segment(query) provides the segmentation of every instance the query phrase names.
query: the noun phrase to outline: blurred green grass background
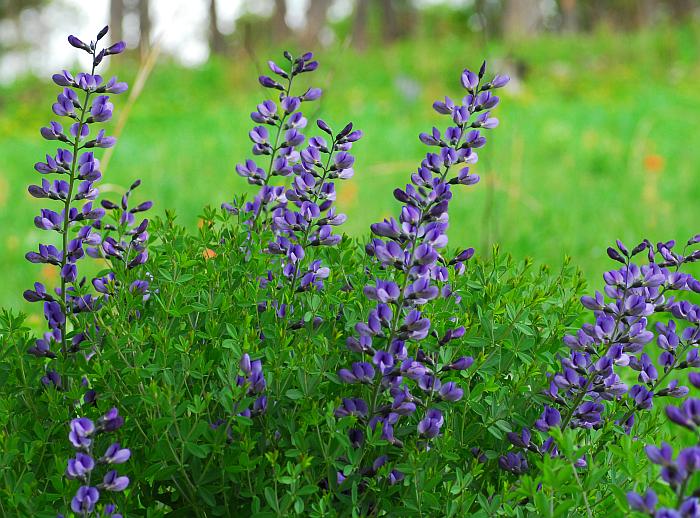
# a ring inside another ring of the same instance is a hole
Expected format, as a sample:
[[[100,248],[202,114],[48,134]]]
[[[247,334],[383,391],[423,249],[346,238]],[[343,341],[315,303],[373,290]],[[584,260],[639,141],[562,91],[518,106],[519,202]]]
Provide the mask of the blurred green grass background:
[[[351,119],[366,135],[354,148],[356,177],[339,185],[338,207],[350,216],[344,230],[354,237],[368,236],[368,224],[398,211],[391,194],[393,187],[404,184],[427,150],[417,139],[418,133],[448,122],[431,109],[432,102],[446,94],[461,98],[458,76],[464,66],[478,67],[483,57],[491,62],[491,72],[511,71],[514,63],[525,74],[502,92],[502,103],[495,111],[502,125],[491,133],[475,170],[483,179],[476,187],[457,189],[451,211],[450,239],[452,247],[475,246],[479,254],[488,254],[493,242],[514,255],[556,265],[568,254],[594,283],[610,265],[604,250],[616,237],[633,245],[643,238],[684,240],[700,231],[700,25],[660,26],[642,32],[618,34],[605,28],[592,34],[540,36],[511,47],[496,41],[487,43],[454,34],[401,42],[359,53],[340,44],[318,53],[321,67],[305,81],[325,89],[319,108],[306,116],[323,118],[337,128]],[[116,199],[136,177],[144,180],[138,199],[153,198],[157,215],[173,209],[182,224],[195,229],[203,207],[231,200],[233,195],[251,191],[233,168],[250,154],[250,110],[268,94],[257,85],[256,75],[267,59],[280,57],[281,50],[257,51],[256,59],[242,54],[232,61],[211,61],[198,69],[185,69],[163,60],[157,64],[131,114],[104,177],[101,191]],[[59,90],[47,81],[25,79],[0,89],[0,261],[4,279],[0,305],[35,311],[21,299],[21,292],[38,279],[49,280],[53,269],[27,263],[22,256],[47,236],[33,226],[32,219],[43,204],[27,195],[26,185],[40,180],[32,165],[55,147],[39,138],[38,128],[51,120],[50,106]],[[110,70],[131,83],[137,67],[126,64]],[[127,100],[125,96],[115,100],[117,116]]]

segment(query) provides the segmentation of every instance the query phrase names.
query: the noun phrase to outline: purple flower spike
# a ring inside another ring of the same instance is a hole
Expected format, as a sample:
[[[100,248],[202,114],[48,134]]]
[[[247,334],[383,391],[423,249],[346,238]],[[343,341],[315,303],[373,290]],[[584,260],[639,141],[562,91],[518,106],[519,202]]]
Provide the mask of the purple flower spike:
[[[599,429],[612,422],[622,427],[625,433],[631,434],[636,415],[654,407],[659,398],[671,397],[685,399],[680,406],[669,405],[664,410],[672,422],[694,431],[700,427],[700,400],[687,397],[689,390],[676,379],[665,380],[674,371],[700,365],[696,337],[699,308],[688,300],[677,300],[671,292],[691,289],[695,279],[680,269],[688,260],[673,250],[676,242],[658,243],[655,247],[647,240],[630,249],[618,239],[614,246],[607,249],[608,257],[619,264],[602,276],[606,287],[592,296],[583,296],[580,303],[593,314],[592,321],[584,324],[575,334],[565,336],[563,342],[571,351],[560,359],[561,369],[551,377],[550,387],[544,394],[551,400],[534,426],[546,436],[538,450],[556,457],[559,453],[552,437],[548,435],[552,427],[569,428]],[[695,450],[683,450],[674,462],[672,448],[665,443],[659,448],[649,445],[645,449],[650,461],[662,466],[661,477],[673,487],[679,487],[700,462]],[[666,510],[654,510],[655,498],[651,492],[643,497],[635,493],[629,493],[629,503],[635,509],[658,515]],[[630,387],[621,380],[631,376],[619,370],[627,368],[634,370],[638,383]],[[653,330],[649,328],[649,317],[665,313],[669,318],[660,317]],[[655,341],[661,354],[651,355],[647,345]],[[494,103],[494,98],[480,95],[477,102]],[[700,377],[689,374],[690,383],[700,385]],[[496,88],[507,80],[499,77],[490,87]],[[617,412],[621,400],[627,410],[621,415]],[[511,441],[518,447],[530,450],[530,445],[522,446],[515,438]],[[678,324],[682,321],[687,322],[684,329]]]
[[[97,184],[102,176],[94,149],[113,147],[117,140],[95,125],[109,120],[113,116],[114,106],[108,94],[117,94],[126,90],[127,86],[113,78],[106,83],[96,70],[107,55],[120,53],[125,49],[122,41],[106,49],[97,48],[109,29],[105,26],[89,43],[73,35],[67,37],[70,45],[87,53],[92,57],[92,69],[90,73],[79,73],[74,76],[68,71],[53,75],[52,79],[61,89],[52,108],[53,114],[70,119],[63,122],[53,121],[39,131],[44,139],[60,142],[55,155],[46,155],[45,161],[35,163],[35,170],[42,175],[56,175],[57,179],[42,178],[41,185],[30,185],[28,191],[34,198],[58,202],[57,210],[42,208],[34,221],[36,228],[61,235],[62,247],[40,244],[38,252],[32,251],[26,254],[27,261],[50,265],[56,268],[59,281],[52,290],[42,286],[25,291],[25,299],[31,302],[45,302],[44,311],[49,331],[29,349],[29,353],[38,357],[54,359],[60,355],[65,360],[71,355],[77,353],[88,335],[100,335],[99,330],[79,329],[80,323],[74,318],[76,314],[97,311],[102,305],[102,299],[82,288],[89,285],[80,273],[80,261],[86,257],[104,258],[97,248],[104,240],[115,257],[125,251],[100,234],[114,230],[113,226],[101,223],[106,211],[96,200],[99,195]],[[91,446],[93,430],[85,428],[89,420],[83,418],[72,421],[71,440],[76,447],[85,449]],[[49,367],[41,380],[46,386],[68,391],[76,382]],[[71,339],[67,327],[69,319],[75,332]],[[107,295],[104,285],[97,282],[92,285],[103,289],[100,293]],[[134,256],[142,252],[137,245]],[[86,357],[90,357],[95,352],[86,352]]]
[[[355,324],[356,335],[347,338],[347,346],[351,352],[371,358],[378,372],[365,380],[373,386],[375,404],[370,406],[367,422],[372,429],[382,422],[382,437],[393,444],[400,444],[417,431],[418,444],[428,448],[425,440],[438,436],[445,420],[441,409],[429,408],[415,429],[401,418],[415,414],[418,407],[426,404],[421,399],[441,401],[446,406],[463,398],[464,391],[456,382],[446,378],[471,367],[474,361],[471,357],[454,355],[450,363],[442,363],[439,349],[455,346],[465,334],[465,328],[459,325],[443,330],[433,329],[424,307],[437,298],[454,298],[456,303],[461,303],[451,284],[450,276],[465,273],[465,263],[473,257],[474,249],[466,248],[453,259],[442,257],[447,244],[448,211],[455,187],[474,184],[480,179],[465,166],[479,160],[473,149],[483,146],[487,140],[476,128],[487,130],[497,126],[497,121],[486,110],[496,105],[498,99],[485,91],[493,86],[483,81],[484,69],[477,74],[466,69],[461,77],[462,85],[470,92],[460,104],[447,97],[433,105],[438,113],[449,116],[447,127],[420,134],[419,139],[431,148],[410,178],[410,184],[394,190],[394,197],[403,205],[398,218],[388,218],[369,227],[374,237],[365,247],[367,254],[382,272],[381,276],[363,288],[365,296],[376,303],[365,320]],[[341,178],[354,167],[354,159],[348,155],[346,146],[361,136],[349,123],[337,134],[324,120],[318,120],[318,127],[343,147],[334,158],[333,168]],[[314,149],[302,154],[302,163],[308,166],[318,160],[319,151],[326,146],[325,140],[317,139],[309,142]],[[338,374],[342,382],[357,383],[361,377],[355,370],[364,362],[355,362],[352,369],[341,369]],[[411,391],[417,389],[423,393],[415,399]]]

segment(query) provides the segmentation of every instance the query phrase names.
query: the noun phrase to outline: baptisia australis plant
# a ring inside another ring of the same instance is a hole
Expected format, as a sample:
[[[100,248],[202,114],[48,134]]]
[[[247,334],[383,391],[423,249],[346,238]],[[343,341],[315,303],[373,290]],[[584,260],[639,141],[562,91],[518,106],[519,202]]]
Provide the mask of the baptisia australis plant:
[[[73,35],[68,38],[69,44],[88,53],[92,62],[91,72],[73,75],[67,71],[53,75],[53,81],[63,88],[52,108],[55,114],[68,120],[68,131],[58,122],[54,121],[40,131],[46,140],[55,140],[65,145],[58,148],[55,155],[46,155],[46,161],[36,163],[35,168],[42,176],[56,175],[54,180],[43,179],[41,185],[30,185],[29,192],[33,197],[57,201],[60,210],[42,209],[34,224],[40,229],[55,232],[60,236],[58,245],[41,243],[37,252],[29,252],[26,256],[30,262],[52,265],[59,269],[60,283],[52,293],[40,282],[35,283],[34,289],[25,291],[24,296],[29,302],[42,302],[49,329],[28,352],[39,357],[56,358],[59,352],[64,359],[78,351],[87,337],[87,332],[78,329],[70,335],[69,320],[76,327],[75,315],[96,310],[100,302],[85,289],[85,278],[79,277],[77,264],[88,252],[90,256],[103,241],[96,229],[105,210],[93,204],[98,194],[96,183],[102,176],[93,149],[112,147],[116,139],[106,135],[104,129],[97,130],[97,124],[110,120],[114,108],[109,95],[123,93],[128,86],[114,77],[106,82],[95,71],[107,56],[123,52],[126,44],[119,42],[101,50],[96,47],[109,30],[106,26],[89,45]],[[63,388],[62,374],[49,369],[43,379],[45,384]]]
[[[558,447],[550,433],[551,429],[602,429],[609,425],[620,425],[629,433],[638,414],[653,407],[656,400],[663,397],[685,398],[690,390],[671,377],[672,372],[700,366],[700,306],[687,300],[677,299],[672,293],[700,293],[700,282],[691,275],[681,271],[683,267],[700,259],[700,250],[690,251],[700,240],[699,234],[688,241],[682,252],[674,251],[675,242],[658,243],[655,247],[647,239],[630,251],[619,240],[616,248],[609,247],[608,256],[623,265],[604,274],[605,292],[581,298],[582,305],[593,312],[594,323],[585,323],[576,334],[564,337],[564,342],[571,351],[561,359],[561,371],[552,376],[545,396],[550,400],[534,426],[545,437],[541,441],[527,428],[509,435],[510,441],[518,448],[542,455],[558,456]],[[500,460],[501,467],[518,474],[527,469],[527,460],[521,452],[511,452]],[[657,362],[653,362],[648,346],[654,339],[659,349]],[[624,380],[634,373],[637,382],[630,387]],[[632,260],[644,256],[647,263],[640,266]],[[586,466],[587,460],[583,457],[576,463],[579,468]],[[657,320],[652,329],[649,320],[653,314]],[[633,369],[626,376],[622,369]]]
[[[122,492],[129,484],[129,478],[119,474],[113,466],[127,462],[131,456],[131,451],[127,448],[122,448],[119,442],[111,442],[101,457],[96,457],[95,452],[104,450],[97,450],[96,444],[100,436],[114,432],[122,426],[123,420],[115,407],[95,422],[85,417],[73,419],[70,423],[69,439],[77,454],[68,461],[65,474],[68,479],[77,481],[81,484],[71,501],[71,509],[75,515],[82,517],[102,517],[121,518],[114,504],[101,505],[100,499],[104,492]],[[101,467],[104,472],[101,483],[96,481],[97,472]],[[101,506],[103,512],[98,512]]]
[[[365,448],[365,433],[379,433],[388,444],[401,448],[407,438],[416,433],[423,448],[440,433],[445,421],[443,413],[449,404],[462,398],[463,390],[458,383],[449,379],[450,373],[468,369],[474,361],[468,356],[453,357],[446,361],[440,351],[446,344],[463,336],[465,330],[462,326],[447,329],[441,336],[436,329],[431,334],[431,321],[426,315],[426,305],[438,297],[454,297],[449,281],[450,267],[456,275],[465,271],[465,262],[472,257],[474,249],[466,249],[449,261],[442,254],[447,244],[448,212],[453,186],[475,185],[480,179],[468,168],[478,160],[476,150],[487,142],[480,130],[495,128],[499,122],[489,113],[500,101],[491,91],[508,83],[508,76],[496,76],[490,81],[485,81],[486,63],[477,73],[465,69],[460,79],[468,94],[458,103],[447,97],[433,105],[436,111],[449,117],[451,121],[443,133],[436,128],[419,136],[422,143],[439,148],[437,152],[429,152],[405,188],[394,190],[394,197],[403,204],[398,222],[393,218],[370,226],[375,238],[366,246],[367,254],[378,262],[384,274],[364,289],[365,296],[376,303],[367,320],[356,325],[357,335],[347,339],[348,349],[364,358],[337,372],[341,382],[359,385],[358,397],[345,398],[335,412],[337,417],[353,416],[358,425],[349,431],[351,444],[356,448]],[[361,475],[372,477],[389,458],[382,454],[367,467],[361,467]],[[388,476],[389,484],[395,484],[403,479],[403,474],[394,468]],[[338,481],[342,482],[349,473],[338,473]]]

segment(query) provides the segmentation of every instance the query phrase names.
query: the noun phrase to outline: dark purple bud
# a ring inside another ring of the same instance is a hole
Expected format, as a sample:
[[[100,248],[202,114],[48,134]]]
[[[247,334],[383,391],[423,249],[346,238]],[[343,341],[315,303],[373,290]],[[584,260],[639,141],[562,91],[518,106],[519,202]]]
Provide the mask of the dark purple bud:
[[[96,67],[101,63],[103,59],[106,55],[106,50],[103,49],[96,55],[93,61],[93,65]]]
[[[69,44],[76,48],[89,52],[91,51],[90,46],[85,43],[75,36],[74,35],[70,35],[69,34],[68,39]]]
[[[280,84],[268,76],[259,76],[259,81],[262,86],[268,88],[284,91],[284,87]]]
[[[607,254],[610,258],[623,264],[627,264],[624,258],[617,250],[611,247],[607,247]]]
[[[96,40],[96,41],[100,41],[108,32],[109,28],[108,24],[101,29],[97,35]]]
[[[124,41],[119,41],[112,45],[108,48],[105,50],[105,54],[108,55],[114,55],[122,53],[126,48],[126,45]]]
[[[330,135],[332,135],[332,130],[328,124],[323,120],[318,118],[317,122],[317,126],[323,131],[329,134]]]
[[[465,262],[472,258],[475,252],[474,248],[468,248],[459,253],[453,260],[452,263],[453,264],[457,262]]]
[[[347,136],[351,132],[353,127],[353,123],[351,122],[350,122],[339,132],[336,138],[337,140],[341,140]]]
[[[634,256],[643,251],[648,247],[648,243],[645,241],[643,241],[635,247],[633,249],[630,256]]]

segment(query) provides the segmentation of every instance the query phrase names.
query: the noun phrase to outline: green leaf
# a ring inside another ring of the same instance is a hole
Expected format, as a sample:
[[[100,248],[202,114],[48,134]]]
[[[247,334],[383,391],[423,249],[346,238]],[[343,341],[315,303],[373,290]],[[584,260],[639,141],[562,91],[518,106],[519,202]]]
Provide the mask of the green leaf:
[[[201,458],[206,458],[209,452],[209,447],[190,442],[185,442],[185,448],[188,452],[196,457]]]
[[[297,400],[301,399],[305,396],[304,395],[302,391],[298,389],[290,389],[285,392],[285,394],[289,399],[293,400]]]

